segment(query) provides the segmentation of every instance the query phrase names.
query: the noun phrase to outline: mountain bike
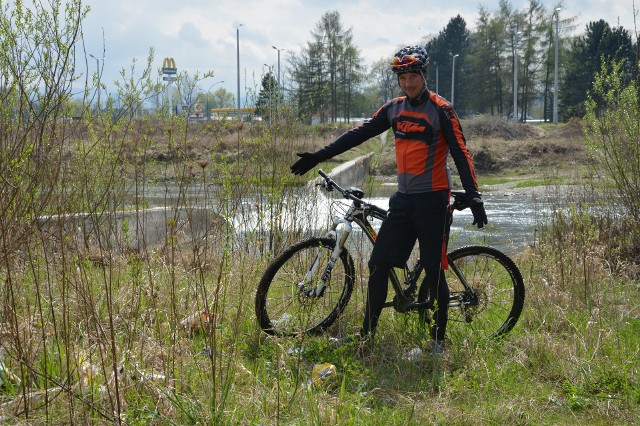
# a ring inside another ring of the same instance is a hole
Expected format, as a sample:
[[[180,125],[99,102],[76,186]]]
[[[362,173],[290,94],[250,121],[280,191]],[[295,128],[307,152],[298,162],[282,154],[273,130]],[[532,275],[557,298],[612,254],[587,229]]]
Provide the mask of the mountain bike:
[[[354,224],[361,228],[368,240],[373,244],[378,236],[370,219],[384,220],[387,215],[386,210],[363,200],[364,192],[357,188],[343,189],[323,171],[319,170],[322,180],[321,186],[327,191],[337,190],[345,199],[352,201],[341,213],[334,216],[332,225],[325,235],[305,239],[290,246],[270,262],[259,282],[255,300],[255,310],[261,329],[269,335],[292,336],[303,334],[318,334],[327,330],[342,314],[352,295],[356,273],[354,261],[345,244],[352,234]],[[447,252],[448,266],[446,277],[450,290],[448,330],[463,329],[465,334],[480,338],[505,335],[514,327],[522,312],[525,296],[525,288],[522,276],[514,261],[497,249],[481,245],[469,245]],[[417,311],[428,313],[434,310],[435,301],[431,294],[425,302],[418,302],[416,294],[425,273],[419,258],[413,266],[391,269],[390,280],[395,296],[384,305],[402,313]],[[468,208],[464,191],[452,191],[449,207],[449,226],[452,222],[454,211]]]

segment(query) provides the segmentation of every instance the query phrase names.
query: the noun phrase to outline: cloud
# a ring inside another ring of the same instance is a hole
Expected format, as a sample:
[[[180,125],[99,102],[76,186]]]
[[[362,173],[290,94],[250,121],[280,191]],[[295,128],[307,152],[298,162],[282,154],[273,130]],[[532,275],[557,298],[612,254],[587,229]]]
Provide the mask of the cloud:
[[[209,40],[205,39],[199,29],[191,22],[186,22],[188,23],[183,23],[177,35],[177,39],[182,43],[201,48],[209,48],[211,44]]]
[[[426,4],[424,0],[406,0],[400,4],[393,0],[191,0],[185,3],[171,0],[87,0],[92,9],[84,25],[85,43],[89,53],[102,52],[102,28],[106,42],[105,81],[115,78],[120,69],[129,67],[132,59],[145,60],[150,47],[155,48],[155,61],[159,68],[164,57],[174,57],[180,71],[197,72],[214,71],[216,80],[225,80],[223,87],[232,92],[236,93],[237,56],[236,52],[239,33],[241,74],[259,81],[267,66],[276,66],[278,53],[271,46],[287,50],[281,53],[282,67],[286,66],[285,58],[297,52],[312,39],[311,32],[324,14],[334,10],[339,12],[344,29],[352,28],[353,40],[367,64],[392,55],[400,45],[418,43],[427,36],[437,35],[453,17],[460,14],[471,29],[475,25],[480,4],[474,1],[455,1]],[[632,0],[564,0],[561,18],[577,17],[575,32],[583,32],[588,21],[602,18],[615,26],[619,15],[623,26],[632,28]],[[524,11],[529,0],[512,0],[513,8]],[[495,3],[486,7],[492,12],[499,6]]]

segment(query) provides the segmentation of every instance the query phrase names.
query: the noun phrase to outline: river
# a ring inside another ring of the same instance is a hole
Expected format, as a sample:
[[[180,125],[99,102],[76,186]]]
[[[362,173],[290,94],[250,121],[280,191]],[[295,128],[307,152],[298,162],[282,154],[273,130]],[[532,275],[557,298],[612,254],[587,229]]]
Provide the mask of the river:
[[[546,222],[551,209],[551,204],[547,195],[553,193],[541,187],[515,190],[503,187],[487,190],[482,194],[489,224],[482,229],[472,226],[473,218],[470,209],[455,212],[450,241],[450,248],[471,244],[491,245],[507,253],[513,254],[536,243],[539,228]],[[286,228],[292,226],[300,229],[300,216],[305,218],[302,222],[307,224],[310,232],[320,236],[326,230],[332,215],[336,213],[335,202],[340,202],[339,193],[326,194],[320,195],[319,189],[311,186],[297,190],[289,201],[284,203],[283,211],[276,214],[284,219],[279,221]],[[205,198],[210,198],[212,194],[205,194],[199,186],[176,188],[169,186],[159,186],[145,189],[145,202],[151,207],[163,206],[176,202],[179,193],[182,205],[197,205],[218,210]],[[236,232],[243,234],[267,225],[259,224],[266,210],[256,207],[262,203],[259,198],[250,196],[243,200],[241,212],[230,218]],[[388,208],[388,195],[394,190],[388,189],[372,197],[364,197],[367,201],[384,208]],[[374,227],[380,226],[374,222]]]

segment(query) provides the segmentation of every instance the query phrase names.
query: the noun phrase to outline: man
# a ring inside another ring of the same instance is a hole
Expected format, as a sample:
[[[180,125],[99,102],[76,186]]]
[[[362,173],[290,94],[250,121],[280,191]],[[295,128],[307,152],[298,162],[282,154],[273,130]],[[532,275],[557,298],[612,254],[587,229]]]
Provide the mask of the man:
[[[370,276],[368,283],[367,303],[360,337],[366,339],[374,333],[388,293],[388,276],[391,267],[405,265],[417,238],[420,248],[420,255],[426,274],[418,295],[419,301],[425,301],[430,291],[437,305],[431,330],[431,353],[438,354],[443,352],[448,312],[449,289],[445,279],[447,241],[449,220],[448,203],[452,186],[450,172],[447,165],[447,158],[450,153],[458,171],[474,217],[473,224],[481,228],[488,222],[478,189],[475,172],[458,117],[450,103],[427,89],[426,78],[428,55],[422,46],[407,46],[396,53],[391,62],[391,67],[405,96],[392,99],[380,108],[369,120],[340,136],[337,140],[316,152],[298,153],[300,159],[290,167],[293,174],[302,175],[319,163],[342,153],[391,128],[394,130],[397,167],[398,190],[389,200],[388,217],[383,221],[369,261]]]

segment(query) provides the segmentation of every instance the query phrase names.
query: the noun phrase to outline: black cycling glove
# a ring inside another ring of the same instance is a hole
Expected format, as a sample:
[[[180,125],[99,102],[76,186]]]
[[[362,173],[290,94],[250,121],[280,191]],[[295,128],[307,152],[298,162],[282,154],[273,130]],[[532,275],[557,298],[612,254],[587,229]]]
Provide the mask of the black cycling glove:
[[[486,212],[484,208],[484,204],[479,194],[474,194],[468,197],[468,202],[472,212],[474,220],[472,224],[478,226],[478,228],[481,228],[488,223]]]
[[[300,157],[291,167],[291,172],[295,175],[302,175],[313,168],[323,160],[320,157],[317,153],[305,152],[296,154]]]

